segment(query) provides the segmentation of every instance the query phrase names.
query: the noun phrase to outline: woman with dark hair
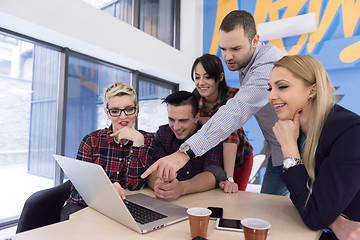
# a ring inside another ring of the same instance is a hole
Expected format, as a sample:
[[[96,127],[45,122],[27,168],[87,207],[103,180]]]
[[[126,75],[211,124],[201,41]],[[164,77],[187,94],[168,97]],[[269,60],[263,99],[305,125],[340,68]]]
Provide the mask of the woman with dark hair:
[[[192,79],[195,83],[196,87],[193,92],[199,101],[200,122],[204,124],[216,113],[219,108],[223,105],[238,92],[237,88],[228,87],[225,80],[224,70],[221,60],[215,55],[205,54],[195,60],[192,67],[191,74]],[[227,193],[237,192],[239,190],[245,190],[248,182],[252,167],[252,163],[253,157],[252,153],[253,149],[247,138],[243,128],[241,128],[230,135],[229,138],[223,141],[223,149],[224,169],[227,174],[227,180],[220,183],[219,186]]]

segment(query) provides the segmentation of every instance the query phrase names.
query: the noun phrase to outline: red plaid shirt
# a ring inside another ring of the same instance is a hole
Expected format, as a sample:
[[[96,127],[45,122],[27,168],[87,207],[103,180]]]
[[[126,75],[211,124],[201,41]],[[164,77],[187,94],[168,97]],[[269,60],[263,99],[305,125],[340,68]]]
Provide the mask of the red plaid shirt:
[[[146,180],[140,177],[143,172],[153,163],[154,139],[153,135],[149,133],[139,130],[144,136],[144,145],[137,147],[132,146],[132,141],[129,141],[126,145],[115,143],[114,138],[109,136],[113,132],[111,127],[107,128],[95,131],[85,136],[80,144],[78,151],[77,158],[79,160],[95,163],[101,165],[112,182],[118,182],[123,188],[127,188],[130,190],[138,190],[143,186]],[[87,205],[83,199],[72,185],[69,199],[65,202],[83,205]]]
[[[242,127],[231,134],[224,142],[236,143],[238,146],[235,165],[235,169],[239,168],[245,163],[252,153],[253,148],[248,140],[246,135]],[[221,95],[214,107],[211,110],[207,111],[205,105],[205,99],[200,96],[199,101],[199,109],[200,117],[212,117],[222,105],[225,105],[227,101],[235,96],[239,89],[230,87],[228,87],[228,91],[225,93],[221,93]]]

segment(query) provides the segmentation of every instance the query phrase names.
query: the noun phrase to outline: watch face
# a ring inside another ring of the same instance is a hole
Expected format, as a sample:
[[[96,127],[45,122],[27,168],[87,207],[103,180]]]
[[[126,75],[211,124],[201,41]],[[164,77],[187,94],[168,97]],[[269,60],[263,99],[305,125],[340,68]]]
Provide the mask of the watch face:
[[[184,143],[180,145],[179,150],[180,152],[184,153],[189,156],[190,159],[195,157],[195,155],[188,144],[184,142]]]
[[[227,180],[229,182],[234,182],[234,179],[232,177],[228,177]]]
[[[181,153],[182,152],[185,153],[190,149],[189,145],[186,144],[186,143],[182,143],[184,144],[181,144],[179,149]]]
[[[295,164],[295,159],[291,158],[286,158],[285,160],[284,158],[284,162],[283,164],[285,168],[289,168],[295,165],[296,163]]]

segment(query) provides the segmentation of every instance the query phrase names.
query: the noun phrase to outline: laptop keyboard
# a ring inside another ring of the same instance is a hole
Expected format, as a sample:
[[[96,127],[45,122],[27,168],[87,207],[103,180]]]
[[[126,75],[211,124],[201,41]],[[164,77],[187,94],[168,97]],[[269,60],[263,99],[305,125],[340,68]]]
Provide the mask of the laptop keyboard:
[[[134,203],[127,200],[124,200],[124,202],[132,216],[134,217],[135,221],[141,224],[145,224],[151,222],[167,217],[167,216],[144,207]]]

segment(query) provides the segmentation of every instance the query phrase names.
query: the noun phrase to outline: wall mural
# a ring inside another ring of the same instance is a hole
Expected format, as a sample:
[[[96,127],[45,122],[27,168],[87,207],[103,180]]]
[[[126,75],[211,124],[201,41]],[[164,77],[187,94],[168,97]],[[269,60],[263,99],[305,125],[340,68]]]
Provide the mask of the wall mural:
[[[337,99],[341,105],[359,114],[360,114],[360,97],[359,97],[360,85],[360,0],[256,0],[252,1],[246,0],[214,0],[212,1],[204,1],[204,15],[203,52],[215,54],[222,58],[220,50],[218,46],[218,30],[222,20],[226,14],[235,9],[245,10],[253,14],[257,25],[259,24],[304,14],[309,13],[315,13],[317,30],[312,33],[303,34],[298,36],[284,38],[267,41],[266,43],[274,45],[281,49],[290,55],[297,54],[307,54],[318,58],[325,67],[336,90]],[[263,136],[254,118],[252,118],[243,126],[254,148],[255,155],[260,152],[263,146]],[[238,73],[228,71],[223,61],[226,70],[225,74],[228,85],[239,88]]]

